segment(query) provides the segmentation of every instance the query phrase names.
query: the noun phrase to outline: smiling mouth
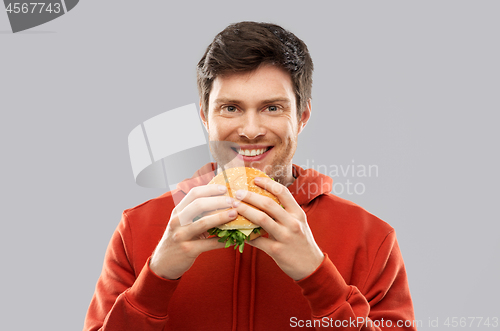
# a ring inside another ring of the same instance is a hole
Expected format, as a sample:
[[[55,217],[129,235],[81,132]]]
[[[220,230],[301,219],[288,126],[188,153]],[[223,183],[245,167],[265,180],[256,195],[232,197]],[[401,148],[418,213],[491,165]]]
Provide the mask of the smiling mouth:
[[[272,146],[270,146],[265,148],[259,149],[244,149],[230,148],[234,151],[240,155],[250,157],[262,155],[274,147]]]

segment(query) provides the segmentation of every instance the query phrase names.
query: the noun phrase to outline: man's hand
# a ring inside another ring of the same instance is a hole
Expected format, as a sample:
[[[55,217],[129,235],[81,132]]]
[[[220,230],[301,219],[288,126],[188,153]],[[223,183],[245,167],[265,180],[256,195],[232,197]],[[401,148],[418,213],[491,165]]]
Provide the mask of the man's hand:
[[[234,205],[239,213],[266,230],[269,234],[269,238],[260,237],[247,243],[266,252],[288,276],[295,280],[303,279],[309,275],[322,263],[324,256],[314,239],[311,231],[308,225],[305,213],[295,200],[286,187],[268,178],[256,177],[255,184],[274,194],[282,202],[283,208],[270,198],[248,191],[237,191],[235,197],[260,209],[259,211],[235,200]]]
[[[163,235],[150,260],[150,269],[159,276],[168,279],[176,279],[182,276],[192,265],[197,257],[203,252],[224,247],[224,243],[218,242],[218,238],[212,238],[206,239],[208,235],[208,229],[222,225],[236,218],[237,214],[236,210],[232,209],[208,216],[203,217],[193,222],[199,215],[207,211],[230,208],[235,199],[223,195],[227,190],[225,186],[212,184],[192,188],[172,212],[170,220]]]

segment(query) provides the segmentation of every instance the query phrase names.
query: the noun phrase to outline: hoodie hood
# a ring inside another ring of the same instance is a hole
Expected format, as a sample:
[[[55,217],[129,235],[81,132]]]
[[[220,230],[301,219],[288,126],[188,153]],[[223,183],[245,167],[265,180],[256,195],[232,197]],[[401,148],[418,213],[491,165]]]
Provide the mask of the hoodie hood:
[[[304,169],[296,165],[293,165],[293,175],[296,179],[288,188],[299,205],[304,205],[308,204],[317,197],[323,194],[331,193],[333,182],[332,178],[313,169]]]
[[[215,177],[216,163],[208,163],[195,172],[191,178],[183,180],[183,181],[177,184],[177,189],[182,191],[186,196],[190,190],[194,187],[205,185],[209,183],[211,179]]]
[[[333,181],[330,177],[320,173],[313,169],[304,169],[296,165],[293,165],[293,175],[296,179],[288,188],[291,193],[299,205],[306,205],[322,194],[326,194],[331,192]],[[212,162],[204,165],[203,167],[196,171],[192,178],[187,179],[181,182],[177,185],[177,189],[186,194],[194,187],[208,184],[215,175],[217,164]]]

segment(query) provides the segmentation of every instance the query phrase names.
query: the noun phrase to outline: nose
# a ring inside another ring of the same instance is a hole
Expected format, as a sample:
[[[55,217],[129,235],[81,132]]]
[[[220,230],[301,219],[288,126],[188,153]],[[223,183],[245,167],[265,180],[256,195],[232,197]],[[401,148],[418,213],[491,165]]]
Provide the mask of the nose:
[[[256,112],[247,111],[244,116],[241,116],[241,122],[239,126],[238,133],[241,137],[245,137],[251,140],[255,139],[260,136],[264,136],[266,133],[263,120],[260,115]]]

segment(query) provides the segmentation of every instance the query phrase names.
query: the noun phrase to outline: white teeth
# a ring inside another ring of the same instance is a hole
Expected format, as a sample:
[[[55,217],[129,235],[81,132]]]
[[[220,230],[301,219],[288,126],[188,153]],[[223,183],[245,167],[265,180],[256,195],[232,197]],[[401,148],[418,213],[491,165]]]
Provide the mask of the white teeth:
[[[267,151],[269,149],[267,148],[262,148],[264,149],[260,149],[254,150],[256,149],[250,150],[246,150],[240,149],[238,153],[241,155],[248,156],[255,156],[260,155]]]

